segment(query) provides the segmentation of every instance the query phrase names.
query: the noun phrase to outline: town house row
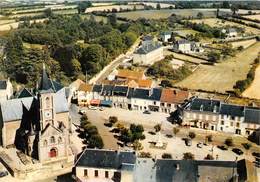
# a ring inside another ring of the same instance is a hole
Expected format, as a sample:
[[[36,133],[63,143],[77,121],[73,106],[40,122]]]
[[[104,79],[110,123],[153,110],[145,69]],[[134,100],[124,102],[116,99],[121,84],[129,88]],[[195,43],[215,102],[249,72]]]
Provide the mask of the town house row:
[[[236,134],[248,136],[252,134],[255,131],[260,128],[260,108],[244,106],[230,104],[224,103],[219,100],[208,99],[196,98],[192,98],[183,108],[183,125],[187,125],[195,127],[217,131],[222,131],[224,132]]]
[[[97,85],[81,84],[75,94],[78,100],[78,104],[81,106],[87,106],[92,105],[101,106],[116,107],[133,110],[146,110],[162,112],[170,113],[176,109],[177,105],[181,104],[189,98],[189,92],[175,89],[155,88],[132,88],[127,86],[101,85]]]

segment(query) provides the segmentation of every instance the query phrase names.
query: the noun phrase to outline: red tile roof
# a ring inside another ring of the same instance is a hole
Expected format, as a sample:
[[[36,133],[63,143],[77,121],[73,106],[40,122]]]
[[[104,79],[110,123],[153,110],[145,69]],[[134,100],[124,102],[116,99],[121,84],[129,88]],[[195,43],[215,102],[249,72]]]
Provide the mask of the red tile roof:
[[[162,102],[169,103],[177,103],[175,104],[183,103],[186,98],[187,100],[189,96],[189,92],[187,91],[180,90],[174,89],[163,89],[162,92],[160,101]]]

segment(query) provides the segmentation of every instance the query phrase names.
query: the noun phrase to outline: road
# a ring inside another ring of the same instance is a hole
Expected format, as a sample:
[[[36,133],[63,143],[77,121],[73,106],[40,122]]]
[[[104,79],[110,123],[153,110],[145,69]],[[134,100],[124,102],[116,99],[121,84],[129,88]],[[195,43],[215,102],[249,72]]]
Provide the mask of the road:
[[[120,55],[111,62],[106,66],[96,75],[92,78],[91,78],[89,82],[90,84],[99,83],[103,80],[115,69],[125,60],[129,58],[133,53],[138,46],[140,42],[140,38],[138,38],[135,43],[131,46],[127,52],[128,53],[122,54]]]

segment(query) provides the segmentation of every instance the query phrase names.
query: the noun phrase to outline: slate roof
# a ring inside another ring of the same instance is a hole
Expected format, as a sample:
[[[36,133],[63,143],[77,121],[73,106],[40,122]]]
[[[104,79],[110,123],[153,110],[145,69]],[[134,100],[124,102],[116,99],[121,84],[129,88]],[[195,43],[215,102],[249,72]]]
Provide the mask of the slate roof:
[[[163,89],[162,92],[160,101],[162,102],[171,103],[180,104],[184,102],[186,100],[184,99],[188,99],[189,93],[188,91],[179,90],[173,89]]]
[[[112,85],[104,85],[102,90],[101,95],[108,96],[112,96],[113,92],[113,90],[114,86]]]
[[[153,40],[153,36],[149,35],[144,35],[146,36],[143,36],[142,40],[145,41],[152,41]]]
[[[76,166],[81,166],[85,167],[98,168],[117,169],[122,169],[124,165],[124,164],[131,165],[135,165],[136,161],[136,156],[135,152],[127,151],[116,151],[108,150],[94,149],[90,149],[86,148],[83,152],[76,163]]]
[[[185,39],[180,39],[182,40],[179,40],[175,43],[180,44],[191,44],[191,41],[189,41]]]
[[[33,92],[32,94],[27,88],[23,88],[17,95],[17,98],[31,97],[33,96]]]
[[[22,119],[23,111],[23,105],[29,110],[32,104],[33,98],[36,98],[34,97],[25,97],[23,98],[19,98],[3,101],[1,104],[1,112],[3,121],[5,122],[17,120],[21,120]],[[55,109],[56,113],[68,112],[69,109],[65,93],[65,89],[64,88],[58,91],[59,92],[54,93],[54,101]]]
[[[162,90],[159,88],[145,89],[137,88],[133,90],[132,98],[136,98],[148,100],[153,100],[160,101],[161,95]]]
[[[167,31],[169,32],[165,31],[167,32],[161,32],[160,34],[161,36],[170,35],[173,33],[171,32]]]
[[[128,87],[126,86],[115,86],[113,90],[113,95],[127,96],[128,91]]]
[[[45,65],[43,65],[43,68],[41,78],[39,84],[38,90],[41,92],[51,92],[55,91],[53,89],[53,85],[50,79],[49,78],[47,73],[45,69]]]
[[[219,100],[205,99],[200,98],[196,98],[191,101],[191,102],[188,106],[190,110],[196,111],[209,112],[213,112],[215,107],[216,110],[216,113],[218,113],[220,109],[220,102]]]
[[[135,53],[140,54],[148,54],[148,53],[153,51],[161,47],[161,44],[157,42],[146,42],[142,44],[135,52]]]
[[[260,126],[260,110],[259,108],[255,108],[245,107],[245,117],[244,122],[248,123],[259,124]]]
[[[235,116],[233,117],[237,116],[240,117],[244,116],[244,106],[235,105],[227,104],[221,104],[220,110],[220,114],[224,115]]]
[[[5,90],[7,86],[7,81],[5,80],[0,80],[0,88],[1,90]]]
[[[94,85],[93,88],[93,92],[98,92],[99,94],[102,90],[102,85]]]

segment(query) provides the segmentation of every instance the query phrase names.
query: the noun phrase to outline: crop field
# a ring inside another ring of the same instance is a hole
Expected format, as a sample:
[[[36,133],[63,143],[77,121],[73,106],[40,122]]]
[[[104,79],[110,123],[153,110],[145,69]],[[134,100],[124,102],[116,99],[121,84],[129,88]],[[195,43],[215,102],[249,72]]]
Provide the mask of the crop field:
[[[192,89],[197,90],[215,91],[221,93],[225,93],[225,92],[233,90],[233,86],[235,85],[236,81],[245,79],[248,72],[250,68],[250,65],[258,55],[258,53],[260,50],[260,42],[256,42],[255,44],[242,51],[235,56],[213,66],[207,65],[199,65],[198,69],[191,75],[182,81],[175,85],[184,88]]]
[[[254,20],[259,20],[260,22],[260,14],[256,15],[248,15],[243,17],[248,18]]]
[[[193,9],[196,10],[200,11],[204,13],[204,11],[216,11],[216,9],[210,8],[206,9],[208,8],[205,8],[201,9]],[[219,8],[220,12],[231,13],[232,13],[231,10],[232,9],[225,9],[221,8],[220,10]],[[238,13],[240,14],[244,14],[248,13],[249,10],[241,9],[239,9]],[[252,10],[253,13],[260,13],[260,10]]]
[[[231,44],[233,48],[238,48],[239,46],[243,46],[243,48],[246,48],[252,45],[256,42],[256,39],[249,39],[251,40],[247,40],[232,42]]]
[[[123,17],[128,18],[133,20],[137,20],[139,18],[154,19],[167,18],[173,14],[180,15],[186,17],[193,16],[197,16],[198,12],[199,12],[198,10],[186,9],[171,9],[173,10],[167,9],[163,9],[165,10],[149,10],[135,11],[129,12],[117,13],[118,18],[119,17]],[[204,16],[209,17],[214,17],[215,15],[214,11],[205,11],[204,14]]]
[[[1,25],[0,26],[0,32],[3,31],[9,31],[9,30],[18,28],[18,26],[20,22],[11,22],[13,23],[9,23]],[[37,19],[39,20],[35,20],[36,22],[42,22],[47,19]],[[34,21],[34,20],[32,20],[29,22],[33,23]]]
[[[258,66],[255,72],[255,78],[249,88],[245,90],[242,94],[242,96],[250,98],[259,99],[260,99],[260,66]]]
[[[221,22],[223,21],[221,19],[213,18],[208,18],[206,19],[201,19],[191,20],[191,22],[200,23],[204,23],[212,27],[218,27],[229,26],[227,25],[232,26],[242,27],[245,28],[245,32],[251,34],[259,34],[260,32],[260,30],[258,29],[243,25],[241,25],[241,24],[228,21]]]

